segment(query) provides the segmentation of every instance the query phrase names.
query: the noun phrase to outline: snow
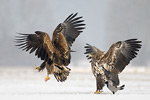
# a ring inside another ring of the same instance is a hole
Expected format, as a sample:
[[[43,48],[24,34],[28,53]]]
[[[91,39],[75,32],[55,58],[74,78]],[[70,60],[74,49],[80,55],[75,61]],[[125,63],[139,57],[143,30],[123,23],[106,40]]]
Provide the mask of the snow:
[[[112,99],[118,100],[137,99],[135,100],[148,99],[150,96],[150,69],[142,67],[138,68],[133,67],[129,68],[126,68],[124,72],[120,74],[120,81],[121,81],[120,85],[126,84],[125,85],[125,89],[117,92],[114,96],[107,88],[108,87],[104,87],[103,92],[102,94],[96,94],[92,93],[96,90],[95,81],[95,79],[91,72],[91,70],[86,68],[72,68],[72,70],[66,82],[62,83],[56,81],[54,77],[51,74],[51,79],[47,82],[44,81],[44,77],[46,76],[46,71],[40,72],[40,73],[35,70],[34,71],[32,67],[9,67],[3,68],[5,67],[0,67],[0,100],[41,100],[47,99],[52,100],[99,100],[97,99],[106,100],[114,100]]]

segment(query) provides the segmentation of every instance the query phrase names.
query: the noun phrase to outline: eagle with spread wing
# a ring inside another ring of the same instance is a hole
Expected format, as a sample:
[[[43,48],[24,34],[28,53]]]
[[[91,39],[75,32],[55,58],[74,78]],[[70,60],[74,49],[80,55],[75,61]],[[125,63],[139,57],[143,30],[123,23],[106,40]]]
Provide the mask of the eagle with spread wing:
[[[31,53],[35,52],[35,55],[43,61],[43,63],[38,67],[35,66],[35,69],[38,69],[39,72],[45,68],[46,66],[47,72],[47,76],[45,77],[45,81],[49,80],[50,79],[49,74],[54,74],[55,77],[58,82],[62,82],[66,80],[68,75],[69,75],[71,69],[67,67],[69,65],[71,58],[70,52],[72,51],[71,48],[72,45],[75,40],[80,34],[83,30],[85,28],[84,20],[82,20],[82,17],[76,17],[77,15],[77,13],[73,14],[73,13],[67,17],[64,22],[59,24],[54,31],[52,40],[50,40],[50,38],[48,34],[44,32],[38,31],[35,32],[35,34],[27,34],[17,33],[19,34],[16,38],[17,45],[15,45],[21,47],[18,49],[21,49],[25,51],[29,51],[29,53]]]
[[[119,79],[118,74],[122,72],[127,65],[129,64],[132,59],[136,57],[137,53],[141,47],[141,41],[139,41],[136,39],[127,39],[129,40],[121,41],[120,41],[116,43],[112,44],[108,51],[105,53],[94,46],[92,46],[88,44],[85,45],[86,50],[85,54],[87,54],[86,58],[90,59],[91,67],[92,67],[92,71],[96,79],[96,83],[97,89],[95,92],[97,94],[103,92],[101,91],[105,85],[106,82],[107,88],[111,90],[113,94],[117,91],[123,89],[125,85],[118,87],[120,83]]]

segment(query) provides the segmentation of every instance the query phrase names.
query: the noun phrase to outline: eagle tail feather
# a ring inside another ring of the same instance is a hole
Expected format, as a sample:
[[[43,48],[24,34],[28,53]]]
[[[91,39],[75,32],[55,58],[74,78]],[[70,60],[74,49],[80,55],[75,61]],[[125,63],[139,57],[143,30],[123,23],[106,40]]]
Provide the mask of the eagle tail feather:
[[[71,70],[70,68],[66,67],[60,70],[62,71],[58,73],[56,72],[54,72],[54,75],[57,81],[59,82],[63,82],[67,79],[67,75],[68,77]]]
[[[119,90],[123,90],[125,86],[126,85],[123,85],[119,87]]]

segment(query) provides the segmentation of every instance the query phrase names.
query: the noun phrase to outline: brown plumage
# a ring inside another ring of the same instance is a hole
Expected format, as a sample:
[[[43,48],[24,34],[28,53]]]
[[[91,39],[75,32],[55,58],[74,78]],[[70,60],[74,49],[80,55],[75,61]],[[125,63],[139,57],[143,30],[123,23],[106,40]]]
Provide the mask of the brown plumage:
[[[70,70],[67,66],[69,65],[71,57],[70,52],[71,52],[70,48],[75,40],[80,34],[83,31],[85,24],[83,24],[84,20],[82,20],[82,17],[76,17],[77,15],[77,13],[76,13],[68,16],[64,22],[59,24],[56,28],[53,33],[52,41],[51,41],[49,36],[47,33],[39,31],[36,31],[35,34],[26,34],[18,33],[18,36],[16,36],[16,42],[19,44],[15,45],[21,47],[19,48],[25,51],[29,51],[29,53],[31,53],[35,52],[35,56],[36,56],[42,60],[43,60],[43,62],[38,69],[40,71],[44,69],[46,67],[48,76],[50,74],[54,74],[54,75],[58,82],[59,81],[65,81],[70,72]]]
[[[121,41],[120,41],[116,43],[112,44],[108,51],[105,53],[101,51],[97,48],[88,44],[85,46],[86,50],[85,54],[87,54],[87,58],[92,60],[89,62],[91,62],[92,71],[96,79],[97,85],[97,91],[100,91],[104,86],[106,81],[110,81],[114,84],[112,85],[116,87],[120,84],[118,74],[122,72],[127,65],[129,64],[132,59],[136,57],[137,53],[141,47],[141,41],[139,41],[136,39],[127,39],[129,40]]]

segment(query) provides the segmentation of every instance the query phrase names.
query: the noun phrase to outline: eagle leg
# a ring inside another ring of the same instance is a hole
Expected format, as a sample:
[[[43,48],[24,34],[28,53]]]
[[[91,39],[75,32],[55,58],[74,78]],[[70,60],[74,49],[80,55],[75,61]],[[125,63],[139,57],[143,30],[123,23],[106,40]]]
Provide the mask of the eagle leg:
[[[39,67],[35,66],[34,65],[34,69],[38,70],[40,73],[41,69],[43,71],[45,67],[46,63],[45,60]]]
[[[99,94],[103,92],[104,91],[98,90],[97,90],[93,93],[95,94]]]
[[[48,75],[45,77],[45,82],[47,82],[50,78]]]
[[[34,69],[39,71],[39,73],[42,69],[42,71],[44,70],[39,67],[35,66],[34,65]]]
[[[34,69],[38,70],[39,71],[40,71],[40,67],[34,66]]]
[[[48,69],[47,72],[47,76],[45,78],[45,82],[46,82],[50,79],[49,75],[50,73]]]
[[[99,94],[103,92],[104,91],[100,91],[103,89],[105,82],[104,84],[104,79],[103,79],[101,74],[97,74],[96,80],[96,84],[97,90],[93,93],[98,94]]]

